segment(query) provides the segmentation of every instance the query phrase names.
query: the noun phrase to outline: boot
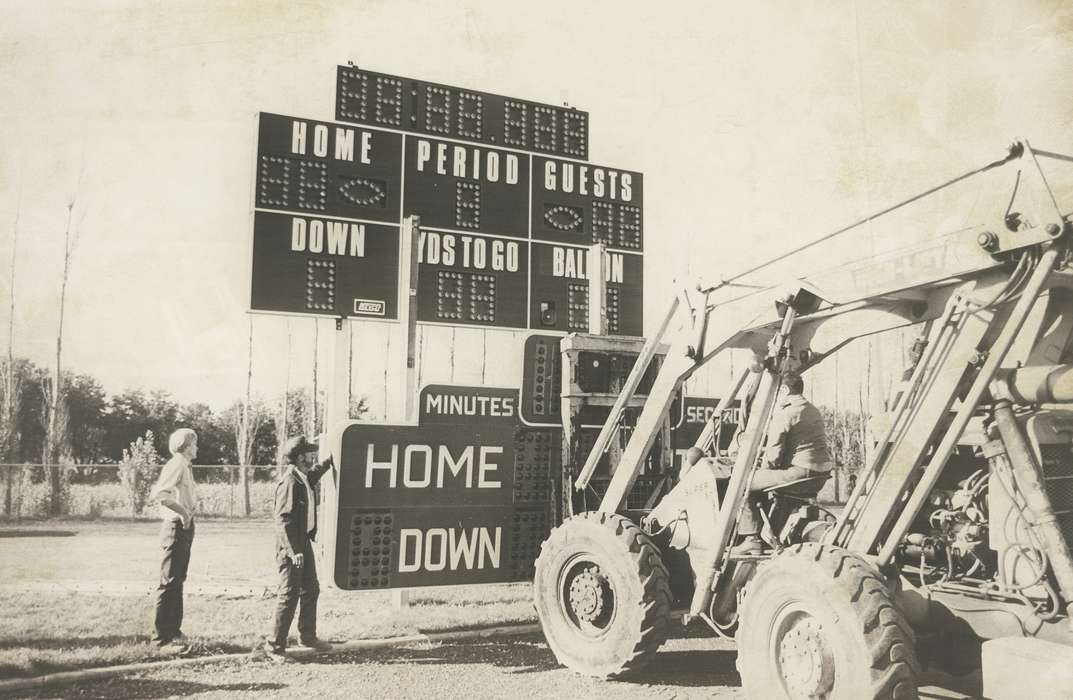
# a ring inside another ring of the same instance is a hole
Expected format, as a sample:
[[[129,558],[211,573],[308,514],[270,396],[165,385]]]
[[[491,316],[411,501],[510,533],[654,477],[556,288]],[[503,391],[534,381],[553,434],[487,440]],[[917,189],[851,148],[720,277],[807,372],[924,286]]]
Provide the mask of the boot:
[[[757,534],[744,535],[740,542],[731,548],[730,553],[731,556],[739,556],[761,554],[764,548],[763,542]]]

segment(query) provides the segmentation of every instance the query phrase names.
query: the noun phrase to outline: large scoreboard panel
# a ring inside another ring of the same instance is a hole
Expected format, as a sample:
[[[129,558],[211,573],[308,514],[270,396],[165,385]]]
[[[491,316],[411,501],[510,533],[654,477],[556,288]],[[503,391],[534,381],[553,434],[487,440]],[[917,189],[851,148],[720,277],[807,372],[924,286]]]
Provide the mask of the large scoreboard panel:
[[[419,425],[387,425],[353,422],[344,428],[339,439],[338,507],[336,525],[327,536],[335,536],[334,582],[340,589],[351,590],[486,583],[530,580],[539,547],[549,529],[548,504],[550,479],[559,468],[559,432],[553,428],[524,426],[518,419],[516,389],[430,385],[421,390]]]
[[[420,216],[418,321],[480,327],[568,332],[588,329],[588,246],[606,244],[607,310],[611,334],[638,335],[642,332],[643,179],[640,173],[582,162],[588,155],[588,114],[582,111],[342,66],[338,67],[335,122],[261,113],[258,129],[251,308],[260,311],[396,319],[398,314],[399,232],[405,216]]]

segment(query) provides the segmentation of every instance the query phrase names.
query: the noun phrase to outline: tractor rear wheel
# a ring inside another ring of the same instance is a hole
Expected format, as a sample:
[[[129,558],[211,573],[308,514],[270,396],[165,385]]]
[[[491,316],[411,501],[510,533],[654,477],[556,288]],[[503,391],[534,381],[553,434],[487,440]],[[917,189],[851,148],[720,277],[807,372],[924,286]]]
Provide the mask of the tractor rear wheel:
[[[815,543],[807,543],[790,548],[760,567],[745,591],[738,631],[738,666],[747,696],[776,700],[896,700],[917,698],[916,677],[920,669],[915,654],[913,633],[880,574],[869,563],[845,550]]]
[[[605,678],[619,677],[641,668],[651,657],[666,638],[671,599],[667,570],[661,560],[659,551],[648,536],[629,520],[619,515],[589,511],[570,518],[554,529],[542,546],[536,565],[534,584],[535,605],[548,643],[559,662],[577,672]]]

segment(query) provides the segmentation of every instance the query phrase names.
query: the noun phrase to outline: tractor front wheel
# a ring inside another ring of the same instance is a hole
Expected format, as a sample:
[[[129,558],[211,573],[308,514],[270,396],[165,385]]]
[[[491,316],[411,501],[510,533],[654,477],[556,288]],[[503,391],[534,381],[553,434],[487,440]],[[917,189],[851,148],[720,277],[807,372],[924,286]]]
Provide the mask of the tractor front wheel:
[[[535,605],[548,643],[559,662],[577,672],[605,678],[619,677],[643,667],[666,638],[671,599],[667,570],[650,538],[633,523],[620,515],[589,511],[570,518],[554,529],[542,546],[536,565],[534,584]]]
[[[814,543],[793,546],[762,565],[746,589],[739,620],[738,643],[738,665],[747,697],[775,700],[900,700],[917,698],[916,678],[919,666],[915,655],[913,633],[880,574],[868,563],[843,549]]]

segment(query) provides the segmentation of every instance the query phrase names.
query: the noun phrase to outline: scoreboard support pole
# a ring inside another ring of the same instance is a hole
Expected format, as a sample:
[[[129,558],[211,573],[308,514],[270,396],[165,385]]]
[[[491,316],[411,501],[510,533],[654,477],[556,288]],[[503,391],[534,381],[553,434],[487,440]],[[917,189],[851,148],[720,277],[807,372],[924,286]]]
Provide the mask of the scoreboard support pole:
[[[331,453],[326,438],[333,426],[348,418],[351,394],[350,376],[351,329],[349,320],[339,316],[335,321],[330,370],[324,417],[324,439],[320,441],[318,461],[326,458]],[[323,533],[336,526],[338,495],[335,491],[337,474],[336,478],[324,479],[320,482],[322,505],[318,510],[318,529]],[[315,550],[319,558],[317,565],[321,571],[331,571],[334,567],[335,554],[334,543],[329,546],[327,537],[321,537]],[[325,586],[334,587],[334,577],[328,577]]]
[[[601,243],[590,246],[587,252],[588,288],[589,299],[588,310],[588,333],[595,335],[607,335],[606,290],[606,246]]]
[[[325,410],[325,429],[328,430],[337,423],[349,417],[349,407],[351,395],[350,378],[350,345],[351,341],[350,322],[346,317],[335,318],[335,328],[332,361],[332,370]]]
[[[420,233],[420,218],[416,216],[408,216],[404,220],[400,231],[401,235],[399,301],[399,324],[404,340],[403,351],[400,356],[401,364],[402,392],[401,403],[403,421],[413,421],[417,418],[416,324],[418,295],[418,248]]]
[[[402,396],[401,395],[402,418],[404,422],[416,421],[418,413],[417,397],[416,340],[416,330],[418,282],[418,248],[420,236],[420,218],[416,216],[408,216],[403,221],[400,231],[400,243],[399,324],[400,332],[405,341],[403,351],[400,355]],[[395,609],[405,609],[409,607],[409,589],[394,589],[392,595],[392,602]]]

